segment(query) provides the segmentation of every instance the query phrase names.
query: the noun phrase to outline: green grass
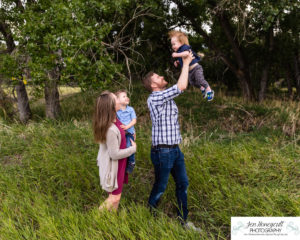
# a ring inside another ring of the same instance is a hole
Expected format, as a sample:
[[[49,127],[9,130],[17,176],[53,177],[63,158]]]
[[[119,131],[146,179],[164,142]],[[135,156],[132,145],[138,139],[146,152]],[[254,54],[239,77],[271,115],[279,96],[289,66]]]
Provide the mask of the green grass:
[[[78,93],[62,98],[62,115],[58,121],[44,120],[42,103],[32,104],[34,119],[26,126],[15,123],[0,122],[0,239],[165,239],[230,239],[230,216],[300,216],[300,146],[299,130],[300,108],[298,102],[284,102],[272,100],[263,104],[247,103],[236,97],[217,96],[215,101],[208,103],[202,100],[198,91],[188,91],[176,99],[179,108],[181,129],[184,140],[180,147],[184,153],[190,185],[188,193],[190,214],[190,220],[203,229],[202,234],[184,230],[176,220],[176,211],[175,184],[172,178],[159,206],[160,214],[156,217],[151,216],[146,206],[153,181],[153,169],[150,158],[151,132],[151,124],[146,104],[147,94],[142,93],[138,87],[131,98],[131,104],[138,114],[137,135],[138,151],[136,155],[137,166],[123,192],[120,209],[117,213],[98,213],[98,206],[106,197],[106,193],[100,188],[96,159],[98,147],[93,141],[91,126],[91,114],[97,93]]]

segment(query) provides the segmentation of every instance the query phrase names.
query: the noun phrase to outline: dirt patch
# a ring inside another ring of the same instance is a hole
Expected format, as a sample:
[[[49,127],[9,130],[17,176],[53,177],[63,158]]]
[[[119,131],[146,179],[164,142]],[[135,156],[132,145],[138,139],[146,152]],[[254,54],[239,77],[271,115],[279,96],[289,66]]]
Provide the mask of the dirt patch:
[[[18,154],[17,154],[13,156],[5,156],[1,158],[0,159],[0,164],[4,166],[10,166],[21,165],[22,163],[22,159],[23,159],[22,155]]]

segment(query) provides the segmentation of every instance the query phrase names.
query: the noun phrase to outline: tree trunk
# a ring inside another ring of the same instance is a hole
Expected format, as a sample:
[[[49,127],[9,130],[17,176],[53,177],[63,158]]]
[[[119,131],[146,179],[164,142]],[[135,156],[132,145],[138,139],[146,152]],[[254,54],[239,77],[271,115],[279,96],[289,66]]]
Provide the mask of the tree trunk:
[[[31,111],[29,105],[28,97],[26,89],[24,83],[20,80],[17,86],[16,85],[18,107],[20,120],[21,122],[26,123],[29,119],[31,116]],[[0,24],[0,31],[4,37],[4,39],[6,43],[7,48],[3,53],[11,54],[11,56],[16,48],[12,34],[10,27],[5,22],[1,21]],[[21,1],[17,1],[19,2],[17,4],[20,9],[22,6]]]
[[[48,79],[45,83],[45,87],[44,94],[45,92],[46,112],[46,117],[51,119],[55,119],[59,116],[60,112],[60,104],[59,99],[58,84],[59,75],[55,68],[53,71],[48,72]]]
[[[7,49],[2,53],[8,53],[10,54],[15,49],[15,45],[10,28],[9,27],[5,22],[1,21],[0,24],[0,31],[3,35],[4,39],[6,43]]]
[[[262,102],[264,100],[265,96],[265,94],[267,86],[268,77],[269,65],[265,66],[265,67],[262,72],[262,75],[260,83],[259,100],[259,102]]]
[[[237,76],[240,81],[244,98],[247,100],[252,100],[254,97],[254,93],[252,87],[250,76],[249,66],[246,60],[246,58],[241,48],[234,38],[234,34],[232,30],[232,28],[228,19],[223,12],[219,12],[217,16],[222,27],[224,31],[228,41],[232,47],[233,52],[236,58],[239,69],[236,73]]]
[[[22,80],[21,79],[16,87],[17,97],[17,103],[19,112],[19,116],[20,120],[22,123],[26,123],[30,118],[32,114],[31,111],[29,104],[29,101],[26,89],[24,84]]]
[[[5,117],[7,116],[10,119],[12,119],[15,113],[12,101],[8,98],[6,94],[2,88],[1,84],[2,84],[0,79],[0,104],[1,110],[2,110]],[[0,31],[2,34],[6,43],[7,50],[0,51],[1,54],[12,54],[10,53],[14,50],[15,46],[13,39],[12,34],[9,27],[4,21],[0,21]]]
[[[274,47],[274,37],[273,26],[271,26],[268,30],[266,37],[266,47],[268,50],[264,58],[264,67],[262,73],[260,85],[259,98],[259,102],[261,102],[264,100],[265,96],[266,88],[267,90],[268,75],[271,63],[272,55]]]
[[[286,78],[288,90],[288,96],[291,100],[293,96],[292,85],[290,68],[289,67],[286,71]]]
[[[297,93],[298,98],[300,98],[300,77],[299,62],[300,62],[299,59],[300,57],[298,52],[297,51],[293,58],[294,66],[294,72],[296,85]]]

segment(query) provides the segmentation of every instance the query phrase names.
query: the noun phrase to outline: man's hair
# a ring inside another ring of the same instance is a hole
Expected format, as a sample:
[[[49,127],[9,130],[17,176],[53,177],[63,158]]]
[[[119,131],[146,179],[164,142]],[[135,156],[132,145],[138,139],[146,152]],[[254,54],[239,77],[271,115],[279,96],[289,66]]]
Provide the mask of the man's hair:
[[[188,38],[186,34],[180,31],[173,30],[168,32],[169,38],[170,40],[173,37],[177,37],[180,43],[183,44],[189,45],[189,43]]]
[[[144,76],[143,80],[143,84],[146,89],[151,92],[152,92],[151,81],[152,83],[151,77],[152,77],[154,73],[155,72],[151,71],[149,72]]]
[[[115,94],[118,98],[121,93],[126,93],[127,95],[127,91],[124,89],[120,89],[122,90],[118,90],[116,93],[115,91]]]

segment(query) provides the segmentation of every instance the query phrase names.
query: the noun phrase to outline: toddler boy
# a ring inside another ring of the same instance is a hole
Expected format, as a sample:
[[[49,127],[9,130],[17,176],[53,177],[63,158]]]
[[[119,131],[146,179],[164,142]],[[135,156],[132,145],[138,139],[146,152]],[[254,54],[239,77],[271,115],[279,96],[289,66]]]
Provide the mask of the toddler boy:
[[[207,98],[207,101],[212,101],[214,97],[214,92],[210,87],[208,83],[204,78],[202,66],[198,63],[200,61],[200,57],[193,51],[189,45],[188,39],[186,35],[182,32],[173,30],[168,33],[170,38],[173,51],[174,51],[172,55],[173,58],[177,58],[174,63],[175,67],[178,67],[178,65],[183,66],[182,57],[183,57],[187,56],[189,51],[192,51],[194,58],[190,64],[189,67],[189,75],[188,79],[190,84],[199,88],[200,88],[204,98]]]
[[[126,90],[121,90],[115,93],[118,99],[121,106],[121,110],[117,111],[117,116],[121,123],[122,123],[121,127],[125,130],[126,142],[126,146],[127,148],[132,145],[131,144],[130,139],[134,140],[135,131],[134,126],[136,123],[136,114],[133,108],[129,106],[128,105],[130,100],[127,96],[127,94]],[[133,153],[132,155],[128,157],[127,165],[126,168],[126,172],[131,174],[135,166],[135,157]]]

